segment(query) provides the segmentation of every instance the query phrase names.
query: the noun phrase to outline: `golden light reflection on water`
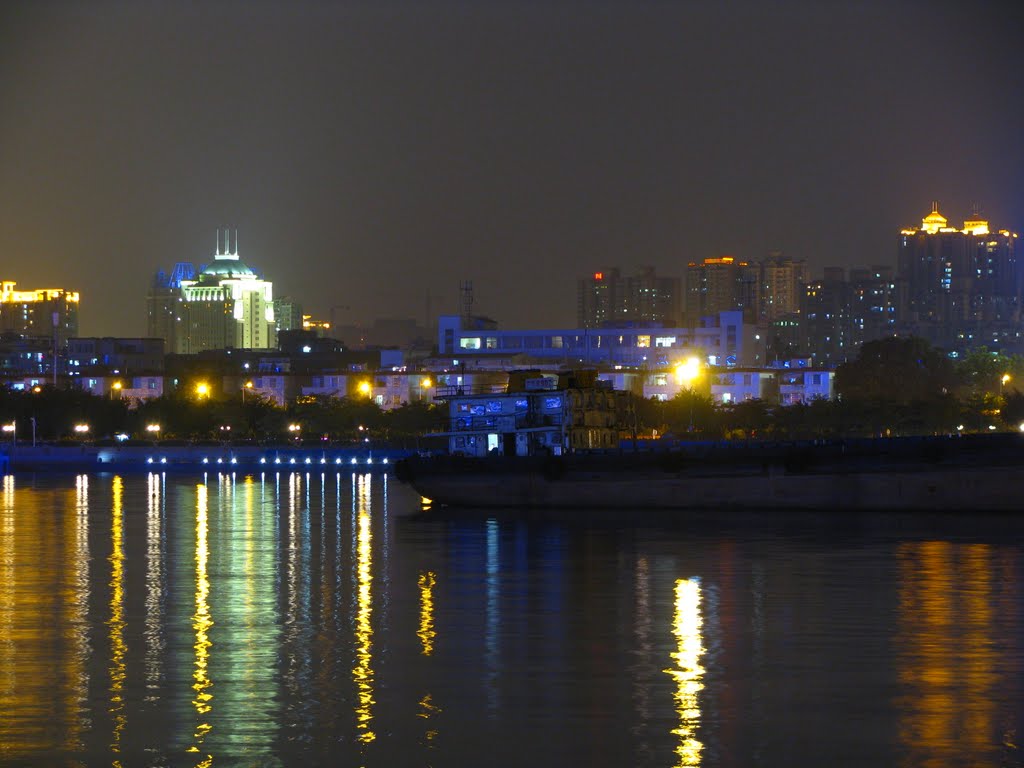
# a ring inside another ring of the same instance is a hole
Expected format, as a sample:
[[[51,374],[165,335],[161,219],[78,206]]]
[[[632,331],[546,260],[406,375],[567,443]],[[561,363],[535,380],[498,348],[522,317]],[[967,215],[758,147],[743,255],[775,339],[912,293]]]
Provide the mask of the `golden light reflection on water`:
[[[434,612],[433,591],[436,581],[435,573],[427,571],[419,576],[418,583],[420,594],[420,622],[417,634],[421,642],[421,651],[423,655],[430,656],[433,650],[433,642],[436,635],[434,628]]]
[[[208,559],[209,555],[208,536],[208,491],[205,483],[196,486],[197,494],[197,504],[195,538],[195,558],[196,574],[195,607],[192,622],[195,638],[194,645],[193,698],[192,702],[198,716],[194,735],[195,743],[187,750],[192,753],[200,753],[206,738],[212,728],[209,715],[212,709],[213,694],[211,690],[213,683],[209,675],[211,642],[208,634],[213,625],[209,604],[209,594]],[[204,766],[212,765],[213,756],[208,754],[197,765]]]
[[[112,481],[111,548],[110,562],[111,576],[110,618],[108,622],[111,656],[109,669],[110,683],[110,700],[109,711],[112,717],[113,729],[110,747],[113,754],[119,754],[121,750],[121,740],[127,719],[124,698],[124,689],[126,677],[125,657],[127,652],[125,637],[124,596],[124,544],[123,481],[120,476],[115,476]],[[113,765],[120,766],[119,760],[113,759]]]
[[[434,572],[428,571],[420,574],[418,581],[420,596],[420,621],[417,635],[421,644],[421,655],[429,657],[433,652],[433,645],[436,634],[434,622],[434,604],[433,591],[436,584],[436,578]],[[428,721],[440,712],[440,708],[434,704],[431,694],[427,693],[420,701],[417,716]],[[424,735],[428,743],[436,738],[438,731],[434,728],[428,728]]]
[[[377,737],[371,727],[373,717],[374,693],[374,672],[372,667],[373,631],[371,620],[372,610],[372,534],[370,508],[371,504],[371,474],[359,475],[354,501],[357,518],[356,559],[356,573],[357,601],[355,623],[355,664],[352,673],[357,695],[355,710],[358,738],[362,743],[369,743]]]
[[[18,489],[14,476],[3,476],[0,494],[0,762],[15,761],[19,764],[43,764],[38,755],[51,755],[54,749],[70,751],[82,749],[82,740],[91,722],[86,709],[89,697],[88,568],[88,516],[82,505],[88,505],[88,481],[77,476],[74,489],[41,490],[28,486]],[[101,622],[107,619],[102,611],[96,611]]]
[[[680,725],[671,732],[679,739],[675,751],[678,759],[677,766],[700,766],[703,745],[696,737],[701,714],[698,696],[703,687],[704,670],[700,662],[705,650],[702,637],[701,596],[700,582],[696,579],[676,581],[672,632],[677,640],[677,650],[671,654],[675,667],[664,670],[677,683],[673,698]]]
[[[991,745],[991,734],[998,729],[994,692],[998,685],[994,647],[999,631],[993,611],[993,577],[996,567],[993,548],[984,544],[958,545],[944,541],[902,543],[897,550],[899,578],[899,621],[895,643],[899,680],[903,689],[898,701],[900,715],[897,733],[906,753],[905,765],[945,767],[961,754],[982,755]]]

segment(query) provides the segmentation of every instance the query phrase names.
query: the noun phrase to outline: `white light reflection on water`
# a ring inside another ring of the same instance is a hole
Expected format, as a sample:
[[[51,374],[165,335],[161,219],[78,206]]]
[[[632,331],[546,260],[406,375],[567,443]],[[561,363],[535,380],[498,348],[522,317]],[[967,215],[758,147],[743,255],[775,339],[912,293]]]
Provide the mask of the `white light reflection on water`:
[[[146,605],[144,634],[146,643],[145,666],[145,678],[148,691],[147,702],[159,698],[159,688],[163,678],[163,666],[162,661],[165,642],[162,630],[165,620],[163,563],[164,559],[163,546],[164,489],[165,477],[162,473],[149,473],[147,480],[146,557]]]
[[[701,665],[701,658],[704,653],[702,634],[701,599],[701,587],[698,578],[676,581],[673,623],[673,634],[677,639],[677,650],[670,655],[677,665],[664,671],[677,682],[674,698],[679,724],[672,732],[678,739],[676,750],[678,766],[700,766],[703,746],[696,736],[701,714],[698,695],[703,688],[704,669]]]

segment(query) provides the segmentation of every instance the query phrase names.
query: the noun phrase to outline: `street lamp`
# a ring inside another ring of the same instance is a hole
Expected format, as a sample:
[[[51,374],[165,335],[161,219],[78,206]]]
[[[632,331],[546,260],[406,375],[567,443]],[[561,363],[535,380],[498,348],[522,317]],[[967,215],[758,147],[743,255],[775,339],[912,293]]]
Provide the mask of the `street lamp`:
[[[678,385],[685,385],[689,393],[689,429],[692,433],[694,427],[693,418],[693,410],[695,394],[694,391],[694,384],[701,374],[701,364],[699,358],[692,356],[687,358],[675,368],[675,374]]]
[[[201,399],[208,396],[210,391],[209,385],[205,382],[198,382],[195,387],[196,396]]]
[[[120,394],[123,386],[122,381],[118,380],[112,383],[111,387],[111,391],[110,395],[112,400],[114,399],[114,394],[116,391],[119,400]]]
[[[292,423],[288,425],[288,429],[293,435],[295,440],[298,441],[299,439],[299,434],[301,430],[301,425],[297,423]]]
[[[146,425],[145,429],[152,437],[154,441],[159,439],[159,434],[161,429],[161,425],[157,423],[151,423]]]
[[[78,423],[73,426],[73,431],[81,437],[85,437],[88,433],[90,429],[89,425],[85,423]]]
[[[242,402],[245,403],[245,399],[246,389],[251,391],[254,387],[254,383],[250,380],[245,381],[241,391],[242,395]]]
[[[358,389],[359,393],[369,397],[371,393],[371,386],[368,381],[364,380],[358,384]]]
[[[12,421],[12,422],[2,425],[2,431],[11,434],[12,444],[16,445],[16,421]]]

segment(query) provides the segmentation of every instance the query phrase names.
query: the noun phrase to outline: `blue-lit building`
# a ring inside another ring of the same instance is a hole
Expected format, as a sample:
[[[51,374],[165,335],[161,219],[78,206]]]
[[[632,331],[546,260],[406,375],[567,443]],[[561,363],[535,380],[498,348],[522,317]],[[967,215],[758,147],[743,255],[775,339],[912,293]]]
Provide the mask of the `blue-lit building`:
[[[506,356],[520,355],[537,360],[557,361],[565,365],[600,365],[648,368],[673,367],[688,357],[697,356],[706,364],[716,366],[763,366],[755,326],[743,323],[743,311],[725,311],[703,319],[699,327],[662,327],[656,324],[639,324],[594,328],[500,330],[493,324],[466,323],[460,315],[441,315],[438,324],[438,351],[440,355],[457,357],[461,354]]]

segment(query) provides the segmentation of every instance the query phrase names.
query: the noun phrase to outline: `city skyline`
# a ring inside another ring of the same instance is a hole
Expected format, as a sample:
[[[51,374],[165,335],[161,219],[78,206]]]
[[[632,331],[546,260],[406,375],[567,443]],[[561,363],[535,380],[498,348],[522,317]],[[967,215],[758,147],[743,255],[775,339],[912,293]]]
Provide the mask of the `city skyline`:
[[[934,199],[953,224],[978,205],[994,226],[1024,230],[1017,180],[1024,169],[1018,15],[995,3],[811,4],[511,3],[245,4],[226,2],[204,7],[15,2],[0,10],[0,168],[0,256],[4,277],[26,287],[55,286],[82,292],[81,335],[142,335],[145,291],[157,269],[181,261],[208,263],[216,229],[239,230],[242,258],[275,281],[275,295],[294,296],[314,315],[336,311],[338,324],[396,315],[418,318],[458,311],[460,281],[474,281],[475,309],[507,326],[570,326],[576,313],[575,281],[598,268],[653,266],[661,275],[683,275],[687,262],[728,254],[754,262],[774,250],[805,261],[813,276],[830,266],[895,265],[898,232],[925,217]]]

